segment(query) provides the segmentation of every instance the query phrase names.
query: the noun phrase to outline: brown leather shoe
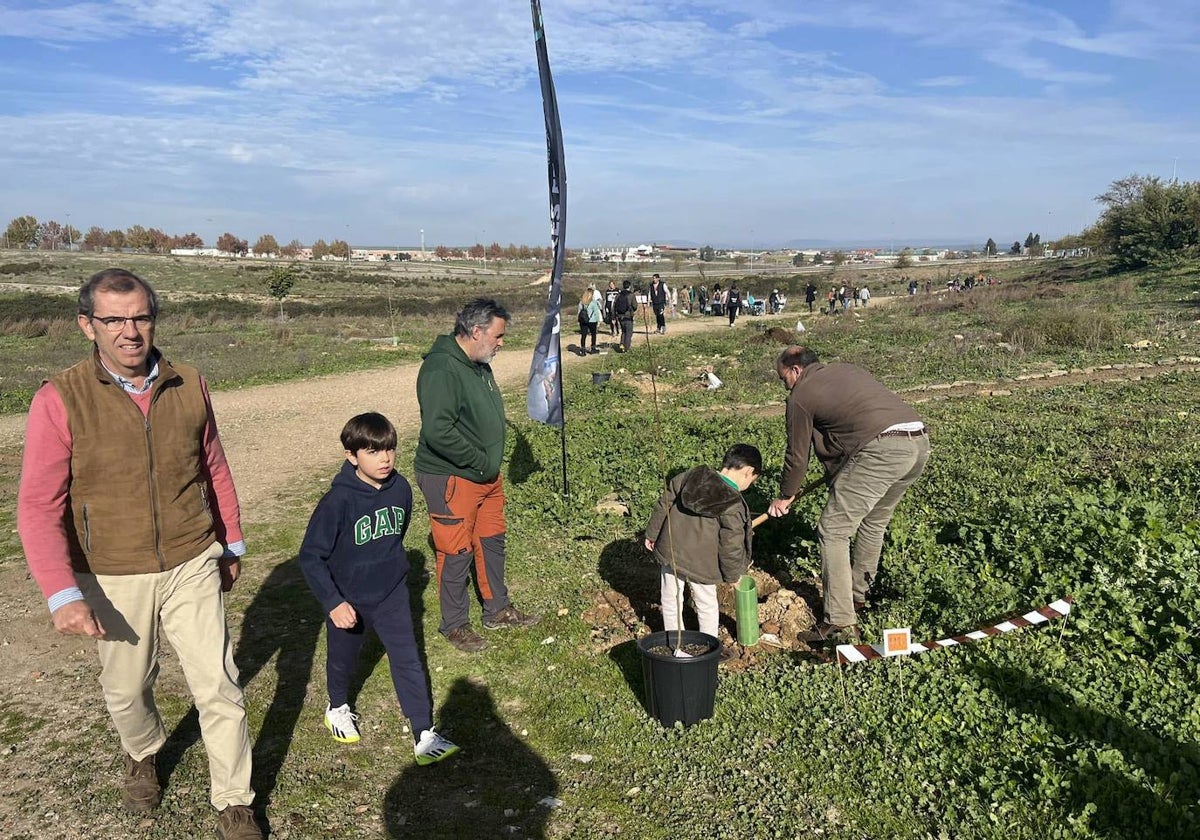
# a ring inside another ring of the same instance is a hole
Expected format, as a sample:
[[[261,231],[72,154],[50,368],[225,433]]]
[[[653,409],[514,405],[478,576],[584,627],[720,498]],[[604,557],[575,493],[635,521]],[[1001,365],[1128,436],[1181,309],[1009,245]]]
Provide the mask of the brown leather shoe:
[[[854,600],[853,603],[853,607],[856,613],[864,613],[872,609],[872,604],[867,601]]]
[[[798,633],[798,639],[810,643],[844,643],[856,644],[860,642],[861,638],[857,625],[836,625],[825,622],[821,622],[811,630]]]
[[[123,781],[122,804],[126,811],[137,813],[144,813],[154,810],[161,803],[162,789],[157,777],[156,764],[156,755],[151,755],[139,761],[126,754],[125,759],[125,773]]]
[[[469,625],[463,625],[450,631],[446,636],[449,643],[458,650],[467,653],[475,653],[484,650],[487,646],[486,640],[472,629]]]
[[[491,617],[485,617],[482,622],[484,628],[490,630],[513,628],[523,628],[533,626],[540,622],[541,616],[524,614],[510,604]]]
[[[262,840],[263,835],[250,806],[242,805],[232,805],[219,812],[216,830],[216,834],[219,840]]]

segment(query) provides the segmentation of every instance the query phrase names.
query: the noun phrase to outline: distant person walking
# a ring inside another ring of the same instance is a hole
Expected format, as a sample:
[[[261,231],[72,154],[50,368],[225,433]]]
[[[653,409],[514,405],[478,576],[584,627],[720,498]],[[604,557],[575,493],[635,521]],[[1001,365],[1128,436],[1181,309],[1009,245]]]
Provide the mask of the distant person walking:
[[[668,293],[658,274],[654,273],[649,288],[649,302],[655,316],[656,324],[656,329],[659,334],[665,334],[666,330],[665,314],[668,303]]]
[[[577,318],[580,330],[580,354],[597,353],[597,339],[598,327],[601,317],[600,305],[595,298],[595,289],[591,286],[587,286],[580,299]],[[590,336],[591,342],[591,351],[587,350],[587,341]]]
[[[742,310],[742,289],[738,289],[738,285],[735,281],[725,292],[725,312],[730,320],[730,327],[737,321],[738,315]]]
[[[625,280],[622,285],[622,289],[614,304],[614,315],[620,327],[620,352],[628,352],[631,348],[634,322],[638,309],[638,304],[636,296],[632,290],[630,280]]]
[[[805,290],[805,299],[809,313],[811,314],[814,310],[814,306],[817,296],[817,288],[811,280],[807,284]]]
[[[608,287],[604,294],[605,298],[604,307],[604,322],[609,327],[610,333],[610,337],[616,335],[618,328],[614,308],[615,302],[619,294],[619,290],[614,280],[609,280]]]

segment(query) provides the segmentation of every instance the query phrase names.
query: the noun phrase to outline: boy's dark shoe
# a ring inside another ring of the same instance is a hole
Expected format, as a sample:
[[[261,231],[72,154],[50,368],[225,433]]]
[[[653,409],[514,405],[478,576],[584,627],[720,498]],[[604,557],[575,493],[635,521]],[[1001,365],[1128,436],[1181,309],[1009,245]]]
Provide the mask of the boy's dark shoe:
[[[491,630],[514,628],[523,628],[533,626],[540,622],[540,616],[524,614],[510,604],[491,617],[485,617],[482,623],[484,628]]]
[[[463,625],[448,632],[446,637],[450,644],[458,650],[467,653],[475,653],[484,650],[487,646],[486,640],[472,629],[469,625]]]
[[[853,603],[853,607],[856,613],[864,613],[870,611],[873,607],[873,603],[863,600],[864,601],[855,600]]]
[[[125,759],[125,773],[123,781],[122,804],[126,811],[137,813],[149,812],[157,808],[161,801],[162,793],[156,770],[156,755],[152,755],[138,761],[126,754]]]
[[[219,812],[215,835],[221,840],[262,840],[263,835],[250,806],[242,805],[232,805]]]
[[[802,632],[797,636],[801,640],[809,643],[828,644],[834,643],[841,644],[857,644],[861,642],[861,636],[856,625],[836,625],[826,622],[822,622],[809,631]]]

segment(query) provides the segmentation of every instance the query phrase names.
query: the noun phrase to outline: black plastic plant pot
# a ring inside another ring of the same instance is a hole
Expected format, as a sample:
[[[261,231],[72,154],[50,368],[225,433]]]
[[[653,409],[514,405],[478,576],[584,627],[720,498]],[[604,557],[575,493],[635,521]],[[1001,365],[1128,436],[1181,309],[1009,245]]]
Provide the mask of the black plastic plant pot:
[[[592,378],[592,384],[595,386],[602,386],[607,384],[611,377],[611,372],[594,372],[591,374]]]
[[[636,640],[642,664],[647,713],[665,727],[673,727],[677,721],[686,727],[712,717],[718,680],[720,644],[716,638],[699,631],[657,631]],[[677,657],[672,653],[677,646],[687,650],[702,649],[690,657]]]

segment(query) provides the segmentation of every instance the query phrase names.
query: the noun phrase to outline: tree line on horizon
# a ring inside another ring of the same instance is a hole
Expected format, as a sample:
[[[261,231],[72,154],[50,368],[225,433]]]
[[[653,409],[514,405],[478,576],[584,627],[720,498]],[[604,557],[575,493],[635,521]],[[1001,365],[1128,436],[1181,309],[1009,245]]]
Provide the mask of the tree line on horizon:
[[[118,250],[131,249],[148,253],[166,254],[176,249],[203,249],[207,247],[204,239],[194,232],[178,235],[169,234],[157,228],[134,225],[124,230],[91,226],[85,234],[71,225],[54,220],[40,221],[31,214],[13,218],[6,227],[3,237],[3,247],[54,251],[66,249],[88,251]],[[486,246],[478,242],[466,248],[438,245],[432,252],[441,259],[550,260],[553,256],[552,248],[511,244],[502,247],[497,241]],[[225,231],[213,245],[218,251],[239,256],[249,255],[291,258],[297,258],[306,247],[297,238],[282,246],[273,234],[262,234],[252,247],[247,240]],[[329,257],[349,260],[353,248],[345,240],[336,238],[328,242],[322,238],[311,245],[313,259]],[[408,259],[407,253],[401,252],[397,259]]]
[[[1040,255],[1047,249],[1090,248],[1094,253],[1110,256],[1118,266],[1132,268],[1200,257],[1200,182],[1165,181],[1157,177],[1134,174],[1114,181],[1095,200],[1105,208],[1095,223],[1076,234],[1069,234],[1051,243],[1042,243],[1040,234],[1030,233],[1023,244],[1015,240],[1007,252]],[[92,251],[133,249],[150,253],[168,253],[174,249],[203,249],[204,240],[194,232],[174,236],[159,229],[135,225],[123,230],[92,226],[84,234],[68,223],[51,220],[39,222],[32,214],[11,219],[3,235],[3,247],[46,250],[77,249]],[[474,259],[495,261],[552,260],[552,248],[492,242],[488,247],[478,242],[466,248],[437,245],[432,253],[440,259]],[[216,249],[229,254],[297,258],[306,247],[296,238],[282,246],[272,234],[262,234],[251,248],[248,241],[226,231],[215,242]],[[350,259],[352,247],[343,239],[318,240],[311,246],[312,258]],[[812,262],[837,265],[848,260],[844,252],[836,251]],[[711,245],[696,249],[699,261],[711,261],[715,255]],[[990,256],[998,253],[999,245],[989,237],[983,251]],[[911,249],[905,249],[897,260],[916,256]],[[797,265],[803,264],[803,255],[797,255]],[[577,256],[568,250],[567,257]]]

